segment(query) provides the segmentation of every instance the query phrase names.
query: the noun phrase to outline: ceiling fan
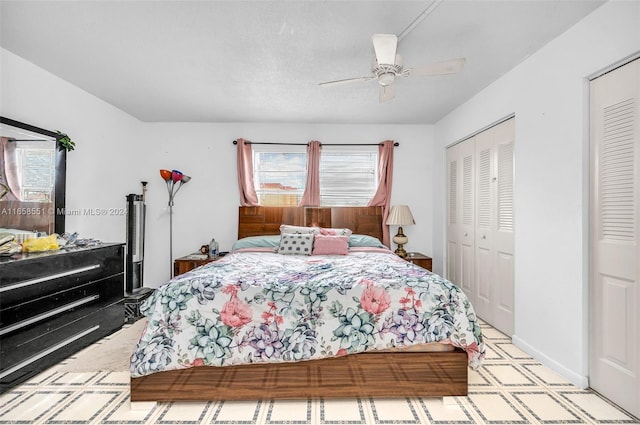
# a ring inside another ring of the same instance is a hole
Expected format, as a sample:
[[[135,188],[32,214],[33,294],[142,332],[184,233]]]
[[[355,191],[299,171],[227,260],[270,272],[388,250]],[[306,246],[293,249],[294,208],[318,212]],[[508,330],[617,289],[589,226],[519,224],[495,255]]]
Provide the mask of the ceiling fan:
[[[433,76],[440,75],[453,74],[459,72],[465,64],[465,58],[459,58],[412,68],[405,68],[402,64],[402,57],[396,52],[397,48],[398,38],[395,34],[374,34],[372,37],[373,45],[375,52],[375,58],[373,62],[370,76],[344,79],[319,83],[320,86],[327,86],[346,83],[377,80],[379,85],[379,102],[385,102],[389,101],[395,97],[395,91],[394,84],[396,77]]]

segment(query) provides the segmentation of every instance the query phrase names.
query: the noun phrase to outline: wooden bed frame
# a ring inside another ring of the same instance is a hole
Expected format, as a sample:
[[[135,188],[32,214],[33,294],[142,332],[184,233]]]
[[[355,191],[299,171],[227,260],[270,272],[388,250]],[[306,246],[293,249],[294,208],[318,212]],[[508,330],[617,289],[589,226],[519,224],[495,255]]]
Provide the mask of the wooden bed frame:
[[[131,379],[131,402],[282,399],[337,398],[371,397],[384,398],[467,396],[468,380],[467,353],[457,348],[453,351],[427,352],[402,351],[361,353],[335,358],[289,363],[255,364],[220,367],[200,367],[162,372]],[[357,234],[366,234],[382,239],[382,220],[380,207],[302,207],[240,207],[238,237],[279,234],[280,224],[342,228],[347,227]]]

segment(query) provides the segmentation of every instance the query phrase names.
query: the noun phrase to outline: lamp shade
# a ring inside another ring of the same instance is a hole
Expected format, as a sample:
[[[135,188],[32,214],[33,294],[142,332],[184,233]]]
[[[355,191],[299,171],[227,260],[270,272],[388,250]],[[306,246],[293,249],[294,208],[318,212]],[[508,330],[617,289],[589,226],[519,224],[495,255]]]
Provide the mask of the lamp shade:
[[[182,180],[183,174],[181,171],[177,170],[173,170],[171,171],[172,175],[172,178],[174,182],[175,183],[180,182],[178,181]]]
[[[415,224],[415,222],[411,212],[407,205],[396,205],[392,206],[386,221],[386,225],[397,225],[402,226]]]
[[[166,181],[168,181],[172,178],[172,174],[171,171],[165,169],[161,169],[160,172],[161,177]]]

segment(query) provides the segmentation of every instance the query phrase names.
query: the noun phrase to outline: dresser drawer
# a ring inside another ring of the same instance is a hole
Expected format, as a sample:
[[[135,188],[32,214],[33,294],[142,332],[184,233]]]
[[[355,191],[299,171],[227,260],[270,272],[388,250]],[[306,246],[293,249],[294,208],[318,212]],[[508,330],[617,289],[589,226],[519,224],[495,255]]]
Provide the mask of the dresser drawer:
[[[34,297],[26,298],[14,304],[6,306],[3,298],[0,310],[0,336],[2,336],[25,329],[44,321],[51,321],[57,317],[83,308],[90,307],[94,309],[103,307],[114,302],[122,299],[123,290],[122,286],[123,274],[122,273],[68,288],[45,297]]]
[[[19,261],[0,263],[0,294],[4,304],[10,302],[11,297],[15,295],[18,288],[20,296],[40,296],[56,292],[77,282],[85,282],[101,276],[115,274],[123,271],[123,246],[118,245],[74,251],[61,251],[48,254],[29,254],[26,258]]]
[[[48,323],[33,327],[29,330],[3,339],[0,357],[0,388],[3,392],[12,387],[41,372],[91,344],[121,328],[123,321],[123,311],[122,300],[100,309],[90,308],[78,310],[65,317],[61,317]]]
[[[100,308],[93,306],[86,306],[53,319],[34,325],[15,333],[3,336],[0,352],[0,364],[3,371],[9,365],[17,363],[25,357],[25,353],[39,351],[44,347],[55,345],[72,336],[93,327],[100,322],[100,315],[96,316],[96,312],[105,312],[115,305],[120,305],[119,311],[122,312],[122,299]],[[109,325],[115,327],[116,323],[121,327],[124,322],[124,316],[120,314],[117,320]]]

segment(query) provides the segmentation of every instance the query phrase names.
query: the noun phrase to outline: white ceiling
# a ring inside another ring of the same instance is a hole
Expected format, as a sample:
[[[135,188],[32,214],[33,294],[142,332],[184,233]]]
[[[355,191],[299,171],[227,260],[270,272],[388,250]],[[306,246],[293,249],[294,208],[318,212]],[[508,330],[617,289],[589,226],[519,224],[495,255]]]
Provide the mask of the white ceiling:
[[[511,0],[507,1],[451,0],[438,3],[397,45],[405,66],[418,66],[457,57],[466,57],[465,69],[455,75],[402,79],[396,82],[396,99],[380,105],[376,81],[321,87],[317,83],[330,80],[369,75],[373,52],[371,34],[378,33],[402,34],[434,1],[84,1],[26,1],[0,0],[1,27],[0,44],[8,50],[146,122],[240,122],[432,124],[600,6],[604,0]]]

